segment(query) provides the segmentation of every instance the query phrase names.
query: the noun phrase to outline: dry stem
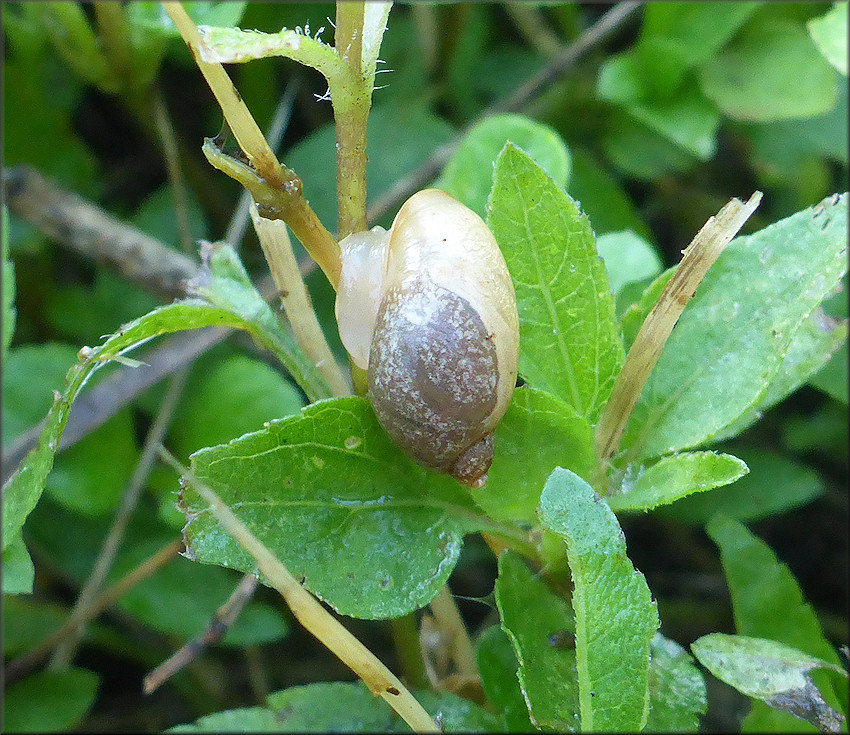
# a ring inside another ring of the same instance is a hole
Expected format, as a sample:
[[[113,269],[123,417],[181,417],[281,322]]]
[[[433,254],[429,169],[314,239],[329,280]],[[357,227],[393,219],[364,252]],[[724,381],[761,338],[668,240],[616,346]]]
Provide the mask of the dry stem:
[[[757,190],[745,204],[734,198],[702,227],[685,251],[681,262],[662,292],[657,302],[646,318],[632,345],[612,392],[596,431],[596,444],[600,465],[604,466],[617,451],[623,432],[645,384],[661,353],[665,344],[682,312],[710,267],[757,207],[763,194]]]

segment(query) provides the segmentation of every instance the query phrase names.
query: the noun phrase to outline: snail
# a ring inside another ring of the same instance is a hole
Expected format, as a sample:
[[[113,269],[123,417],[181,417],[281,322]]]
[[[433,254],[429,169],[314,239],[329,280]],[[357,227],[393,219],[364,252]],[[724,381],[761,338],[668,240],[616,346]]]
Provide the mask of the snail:
[[[335,309],[342,342],[356,365],[368,371],[368,393],[378,420],[396,444],[421,465],[452,476],[472,488],[484,485],[493,456],[493,432],[509,406],[517,378],[519,335],[516,298],[510,274],[493,235],[479,216],[442,190],[426,189],[410,197],[397,213],[389,232],[380,227],[348,236],[340,242],[342,267]]]

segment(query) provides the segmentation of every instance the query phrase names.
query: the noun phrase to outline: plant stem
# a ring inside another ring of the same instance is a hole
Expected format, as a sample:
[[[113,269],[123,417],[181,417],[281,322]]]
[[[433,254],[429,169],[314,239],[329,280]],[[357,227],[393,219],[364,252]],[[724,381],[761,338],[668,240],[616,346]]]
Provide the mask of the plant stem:
[[[298,621],[362,679],[372,693],[385,699],[413,730],[419,732],[441,732],[433,720],[397,677],[388,669],[305,589],[276,557],[261,543],[216,494],[176,460],[166,449],[160,448],[160,457],[183,476],[210,506],[212,511],[223,527],[257,562],[257,568],[282,595]]]
[[[337,168],[338,234],[340,240],[350,234],[367,229],[366,210],[366,160],[367,124],[371,103],[371,83],[364,78],[362,67],[362,45],[365,5],[363,0],[337,1],[335,47],[340,58],[347,66],[350,72],[347,83],[332,91],[332,100],[336,122],[337,144]]]
[[[437,625],[446,635],[450,643],[451,655],[458,673],[463,677],[469,679],[478,679],[479,675],[474,648],[465,625],[449,588],[445,584],[430,604]]]
[[[265,219],[259,215],[256,205],[251,205],[250,212],[254,226],[279,293],[284,310],[293,330],[296,341],[305,355],[316,367],[331,389],[334,396],[350,395],[351,389],[325,338],[298,267],[287,232],[287,226],[283,221]]]
[[[659,297],[658,301],[647,316],[631,347],[596,430],[596,443],[600,469],[603,473],[610,458],[616,454],[623,432],[645,384],[682,312],[710,267],[757,207],[763,194],[757,190],[744,205],[736,198],[726,204],[715,217],[711,217],[699,231],[685,251],[681,262]]]
[[[422,689],[428,689],[432,687],[427,675],[420,646],[415,616],[410,613],[399,618],[392,619],[388,621],[393,640],[394,648],[398,657],[403,676],[409,686]]]

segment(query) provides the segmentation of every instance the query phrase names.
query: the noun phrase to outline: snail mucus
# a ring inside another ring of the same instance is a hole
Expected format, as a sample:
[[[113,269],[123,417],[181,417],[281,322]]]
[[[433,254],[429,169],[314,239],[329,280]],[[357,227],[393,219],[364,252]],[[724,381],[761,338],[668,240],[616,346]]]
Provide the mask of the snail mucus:
[[[442,190],[426,189],[412,196],[399,210],[389,231],[379,227],[347,237],[340,241],[342,264],[336,307],[340,336],[354,363],[368,372],[368,393],[380,424],[406,453],[425,467],[451,475],[470,487],[482,487],[493,458],[493,432],[509,406],[517,378],[519,334],[515,292],[506,264],[493,235],[479,216]]]

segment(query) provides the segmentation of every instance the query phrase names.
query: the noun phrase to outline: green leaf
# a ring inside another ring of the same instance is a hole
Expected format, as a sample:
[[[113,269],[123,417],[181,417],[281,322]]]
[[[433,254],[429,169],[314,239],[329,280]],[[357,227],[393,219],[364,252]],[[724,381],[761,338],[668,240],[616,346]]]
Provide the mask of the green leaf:
[[[847,320],[839,321],[826,316],[822,307],[818,307],[796,330],[779,369],[761,398],[750,408],[715,435],[714,439],[720,441],[735,436],[760,419],[766,411],[783,400],[807,381],[816,384],[818,380],[822,380],[827,392],[835,390],[840,401],[842,393],[847,403],[846,359],[841,362],[841,349],[846,356],[846,344],[848,329]],[[834,362],[830,372],[817,371]]]
[[[420,690],[414,690],[413,694],[431,716],[441,724],[441,728],[447,732],[470,732],[474,733],[489,732],[506,732],[506,727],[503,718],[494,715],[478,705],[451,692],[440,692]],[[395,725],[392,731],[408,733],[411,728],[394,715]]]
[[[493,180],[494,168],[499,155],[508,142],[523,151],[562,188],[566,188],[570,172],[570,153],[558,133],[550,127],[519,114],[502,114],[488,117],[471,128],[450,158],[434,186],[446,191],[481,216],[485,217]]]
[[[652,457],[697,445],[709,439],[755,404],[776,374],[801,323],[830,292],[846,270],[847,195],[835,196],[753,234],[734,239],[712,266],[680,318],[644,388],[624,435],[623,446],[635,446],[638,457]]]
[[[260,345],[268,348],[284,363],[309,397],[316,398],[330,393],[325,382],[286,332],[270,308],[251,285],[236,255],[228,245],[206,252],[209,269],[205,268],[195,286],[196,292],[208,300],[190,299],[164,306],[124,326],[99,347],[82,351],[80,360],[67,371],[65,393],[56,394],[37,445],[27,456],[3,491],[3,548],[13,538],[37,503],[54,462],[54,457],[73,401],[93,372],[104,364],[153,337],[167,333],[208,326],[231,326],[247,330]]]
[[[790,713],[815,725],[822,731],[838,731],[845,718],[828,705],[807,674],[815,668],[830,668],[844,674],[844,670],[840,667],[804,653],[798,649],[767,639],[714,633],[701,637],[690,646],[701,663],[716,677],[747,695],[764,701],[770,706]]]
[[[824,489],[823,482],[818,474],[809,467],[778,453],[735,447],[734,451],[745,462],[750,471],[732,486],[684,498],[671,506],[658,509],[662,517],[674,519],[678,522],[703,525],[717,512],[739,521],[752,521],[776,515],[809,502],[820,495]]]
[[[701,67],[698,72],[701,89],[727,115],[738,120],[763,121],[811,117],[830,111],[836,102],[837,90],[837,74],[819,52],[806,32],[799,24],[783,19],[767,18],[748,25],[732,43]],[[788,73],[789,68],[796,71],[792,74]]]
[[[2,569],[2,594],[31,594],[33,590],[34,572],[34,566],[22,537],[18,535],[3,551]]]
[[[427,604],[441,588],[458,559],[464,533],[492,525],[476,514],[469,493],[451,478],[427,471],[405,457],[381,429],[367,400],[357,396],[315,403],[303,410],[301,416],[270,422],[267,428],[222,446],[201,450],[193,455],[193,470],[198,479],[210,486],[294,575],[304,577],[305,586],[345,615],[372,618],[397,617]],[[247,571],[255,570],[256,562],[224,532],[207,506],[190,487],[183,492],[182,506],[189,522],[184,532],[190,552],[201,562],[219,564]]]
[[[848,347],[845,335],[845,340],[829,359],[823,367],[808,378],[808,384],[820,390],[846,406],[848,402]],[[846,334],[846,322],[843,328]]]
[[[641,218],[634,204],[615,177],[610,173],[585,149],[571,148],[572,162],[568,192],[589,218],[594,230],[597,234],[630,230],[646,240],[650,240],[652,236],[651,230]]]
[[[656,276],[662,270],[663,264],[655,249],[643,238],[628,229],[627,231],[613,232],[598,236],[596,244],[598,251],[605,264],[611,291],[614,296],[618,295],[625,284],[642,280]]]
[[[702,161],[710,159],[716,151],[716,136],[720,121],[720,116],[715,106],[703,97],[697,90],[689,88],[685,93],[680,94],[672,101],[630,105],[625,108],[628,114],[651,130],[677,146],[690,155]]]
[[[201,717],[193,723],[178,725],[164,731],[170,733],[197,732],[212,732],[216,733],[233,732],[292,732],[287,729],[285,724],[278,721],[278,712],[268,708],[256,706],[223,711]]]
[[[476,660],[480,675],[483,690],[488,700],[505,718],[509,732],[531,732],[534,728],[529,717],[529,712],[519,684],[518,675],[519,663],[508,636],[499,626],[491,626],[480,635],[476,643]]]
[[[593,233],[588,220],[569,197],[536,164],[517,148],[508,144],[497,160],[488,223],[504,255],[516,289],[520,324],[520,354],[519,371],[534,387],[548,391],[575,408],[580,415],[594,422],[609,396],[624,356],[605,268],[596,252]]]
[[[699,715],[705,714],[707,707],[707,698],[705,680],[689,654],[676,642],[656,633],[650,644],[649,691],[650,709],[644,732],[697,732],[699,725]]]
[[[848,7],[846,2],[835,2],[832,9],[822,16],[808,21],[807,26],[810,35],[818,49],[829,62],[835,68],[846,77],[848,73]]]
[[[705,529],[718,546],[732,601],[736,632],[742,635],[766,638],[797,648],[807,654],[836,665],[840,663],[836,653],[824,636],[814,610],[804,600],[800,587],[787,567],[779,562],[771,549],[762,541],[754,536],[739,522],[720,516],[715,516]],[[834,706],[841,701],[846,701],[846,684],[842,686],[840,696],[828,690],[829,683],[815,676],[828,703]],[[784,716],[774,713],[773,724],[781,727]],[[758,709],[754,707],[754,714],[758,716]]]
[[[749,472],[746,463],[732,455],[706,451],[676,454],[665,457],[646,469],[631,466],[627,468],[620,495],[607,496],[606,500],[614,512],[648,511],[659,506],[668,505],[684,497],[734,483]]]
[[[650,643],[659,625],[657,609],[643,575],[636,571],[626,554],[625,538],[614,514],[602,498],[583,480],[568,470],[556,469],[547,482],[541,498],[539,514],[542,525],[560,535],[566,540],[568,561],[574,585],[572,601],[576,622],[576,659],[582,729],[637,731],[645,725],[648,712],[648,673],[650,657]]]
[[[244,434],[261,428],[266,421],[298,413],[304,404],[300,392],[277,371],[257,359],[238,354],[228,356],[200,374],[195,374],[187,386],[182,399],[174,415],[169,434],[169,444],[178,458],[187,459],[191,453],[204,447],[225,443]]]
[[[495,457],[485,487],[470,491],[476,502],[492,519],[536,524],[536,510],[545,481],[556,466],[566,467],[582,476],[588,476],[595,466],[593,430],[587,420],[577,414],[573,408],[547,393],[524,386],[516,390],[507,412],[497,428],[495,438]],[[529,463],[528,458],[534,456],[535,462]]]
[[[562,731],[578,731],[580,727],[575,650],[556,644],[562,638],[569,638],[575,631],[575,618],[568,602],[552,592],[539,577],[531,572],[519,556],[512,552],[505,552],[499,558],[495,594],[502,628],[509,638],[519,663],[518,678],[533,723],[536,727],[545,726]]]
[[[0,232],[0,243],[2,243],[2,317],[2,360],[5,365],[9,348],[14,334],[16,314],[15,303],[15,273],[14,266],[9,256],[9,217],[7,207],[3,203],[2,210],[2,232]]]
[[[31,649],[57,630],[68,618],[68,609],[59,604],[46,602],[31,595],[21,596],[9,596],[3,598],[3,623],[2,638],[4,655],[7,659],[16,657]],[[4,594],[6,582],[4,578]]]
[[[98,686],[98,678],[95,673],[81,668],[70,668],[62,670],[40,672],[7,686],[4,693],[3,710],[3,724],[5,732],[46,732],[76,729],[94,702]]]

